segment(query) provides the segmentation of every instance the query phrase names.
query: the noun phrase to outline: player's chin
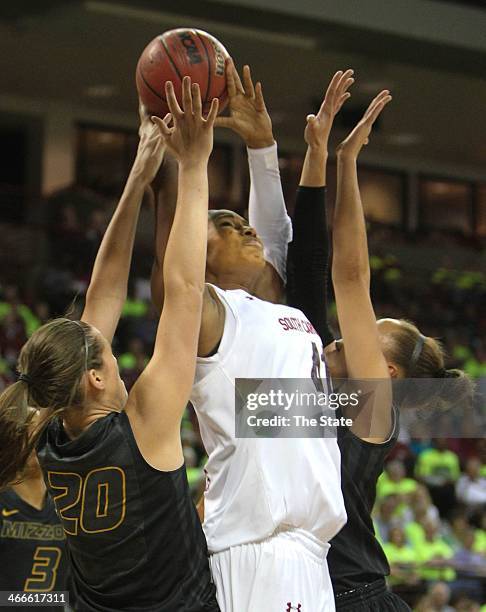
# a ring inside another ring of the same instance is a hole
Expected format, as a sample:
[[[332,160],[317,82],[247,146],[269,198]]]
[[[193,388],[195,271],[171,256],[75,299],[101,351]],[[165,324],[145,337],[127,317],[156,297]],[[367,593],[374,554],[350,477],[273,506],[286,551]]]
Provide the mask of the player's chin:
[[[246,244],[243,249],[245,259],[255,260],[259,260],[264,261],[264,257],[263,248],[260,243],[254,242],[256,243],[252,243]]]

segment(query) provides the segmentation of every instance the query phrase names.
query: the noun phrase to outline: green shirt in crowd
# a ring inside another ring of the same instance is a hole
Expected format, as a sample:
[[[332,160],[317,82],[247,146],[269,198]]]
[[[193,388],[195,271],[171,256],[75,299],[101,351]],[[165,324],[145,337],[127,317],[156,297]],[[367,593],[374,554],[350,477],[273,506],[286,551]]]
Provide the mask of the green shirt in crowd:
[[[381,499],[389,495],[404,495],[412,493],[417,489],[418,483],[414,479],[408,478],[404,478],[397,482],[391,480],[386,472],[383,472],[380,476],[377,482],[377,499]]]
[[[410,573],[414,572],[417,562],[417,555],[415,550],[411,547],[407,545],[404,545],[400,547],[392,543],[388,542],[383,544],[383,549],[390,565],[410,565]],[[390,584],[395,585],[403,583],[401,578],[391,575],[388,580]]]
[[[415,550],[418,562],[423,565],[435,557],[439,557],[445,560],[452,558],[454,554],[452,549],[442,538],[437,538],[431,542],[426,540],[415,546]],[[424,580],[433,581],[441,580],[448,581],[454,580],[456,576],[455,571],[451,568],[431,568],[423,567],[419,569],[419,574]]]
[[[458,456],[453,452],[448,450],[443,451],[433,448],[423,451],[418,457],[415,471],[416,477],[426,479],[429,483],[440,485],[447,481],[456,481],[460,475],[460,466]]]

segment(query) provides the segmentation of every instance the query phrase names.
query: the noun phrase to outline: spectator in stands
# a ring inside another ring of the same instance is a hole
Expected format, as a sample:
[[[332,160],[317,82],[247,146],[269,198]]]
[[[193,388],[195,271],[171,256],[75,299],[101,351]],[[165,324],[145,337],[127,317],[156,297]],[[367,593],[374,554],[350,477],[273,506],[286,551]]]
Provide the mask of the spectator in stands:
[[[149,360],[144,344],[141,339],[137,337],[133,337],[129,342],[128,347],[128,351],[124,353],[118,358],[118,362],[120,371],[120,375],[125,384],[128,392],[129,391],[147,364]]]
[[[29,307],[21,301],[18,288],[13,285],[6,285],[3,290],[3,300],[0,301],[0,323],[10,313],[15,312],[15,315],[21,318],[24,324],[26,333],[28,337],[39,327],[39,321],[34,315]]]
[[[471,458],[466,462],[465,472],[458,480],[456,484],[456,493],[457,499],[465,505],[470,513],[476,512],[486,506],[486,477],[481,476],[481,463],[479,459],[475,458]]]
[[[449,544],[454,551],[457,551],[462,548],[462,542],[465,533],[470,527],[465,509],[462,507],[456,507],[450,514],[449,521],[446,525],[446,528],[444,536],[445,541]]]
[[[425,581],[442,580],[449,582],[455,580],[455,573],[451,566],[451,560],[454,554],[452,549],[439,534],[437,522],[428,520],[423,523],[425,537],[423,541],[416,544],[414,550],[416,554],[416,558],[420,565],[419,574]]]
[[[390,531],[393,526],[400,525],[400,520],[396,517],[395,513],[399,503],[399,497],[394,494],[383,497],[378,503],[378,513],[374,520],[375,531],[377,539],[383,544],[385,542],[389,540]]]
[[[426,594],[419,602],[415,609],[415,612],[456,612],[456,609],[449,605],[451,597],[451,590],[448,584],[444,582],[437,582],[430,585]]]
[[[469,528],[463,533],[462,544],[462,548],[456,552],[453,558],[453,562],[457,573],[457,577],[455,585],[455,590],[460,591],[468,595],[475,600],[481,601],[482,595],[482,584],[481,579],[486,578],[486,558],[473,550],[475,537],[473,528]]]
[[[472,600],[468,596],[463,594],[460,594],[452,599],[453,607],[454,612],[479,612],[483,610],[477,602]]]
[[[480,528],[475,530],[474,549],[477,553],[478,552],[486,557],[486,511],[483,511],[480,518],[479,525],[480,523]]]
[[[437,507],[441,516],[446,517],[454,505],[455,501],[455,493],[454,486],[460,475],[460,468],[459,459],[456,454],[449,450],[447,440],[443,438],[438,438],[433,440],[433,448],[423,451],[418,457],[415,470],[415,474],[417,478],[426,484],[431,494],[433,502]]]
[[[410,509],[405,514],[405,532],[409,543],[413,546],[420,544],[425,540],[425,531],[423,525],[425,522],[430,521],[437,523],[439,520],[439,514],[437,508],[432,504],[429,493],[426,488],[420,485],[415,492],[412,497]],[[412,517],[410,518],[410,510],[412,511]]]
[[[15,368],[16,361],[21,348],[27,340],[27,336],[25,324],[23,319],[20,315],[16,306],[14,306],[4,316],[0,324],[0,344],[2,356],[11,368]]]
[[[404,531],[400,526],[390,528],[389,541],[383,544],[383,548],[389,563],[391,572],[389,581],[391,585],[416,585],[420,583],[420,578],[417,572],[417,555],[414,549],[407,544]]]
[[[408,502],[412,495],[417,489],[418,483],[413,479],[406,477],[406,473],[404,465],[401,461],[395,460],[387,464],[383,473],[379,478],[377,484],[377,498],[380,499],[388,495],[395,495],[399,496],[400,502]]]

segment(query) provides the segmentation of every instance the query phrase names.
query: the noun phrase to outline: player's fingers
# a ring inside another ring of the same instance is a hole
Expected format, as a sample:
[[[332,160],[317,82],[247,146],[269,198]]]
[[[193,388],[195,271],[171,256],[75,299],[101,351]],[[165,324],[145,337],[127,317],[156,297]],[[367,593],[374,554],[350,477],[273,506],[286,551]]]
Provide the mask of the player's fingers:
[[[237,70],[233,62],[233,76],[235,81],[235,85],[237,93],[241,93],[244,94],[245,92],[244,88]]]
[[[234,75],[234,64],[232,59],[228,57],[226,64],[226,82],[229,99],[236,95],[236,87]]]
[[[192,92],[192,104],[195,117],[200,118],[202,115],[202,103],[200,89],[199,85],[197,83],[193,83],[191,88]]]
[[[168,113],[164,116],[163,121],[169,127],[172,120],[172,114],[170,113]]]
[[[217,98],[213,98],[208,115],[206,120],[208,124],[212,127],[214,124],[217,117],[217,115],[219,107],[219,99]]]
[[[192,116],[193,112],[193,103],[191,91],[191,78],[188,76],[184,76],[182,83],[182,108],[184,112],[191,116]]]
[[[306,118],[307,123],[312,123],[316,120],[316,116],[313,114],[308,114]]]
[[[344,82],[343,80],[342,86],[340,86],[336,92],[336,98],[340,100],[341,97],[349,88],[355,81],[356,80],[352,77],[347,78]]]
[[[341,71],[337,71],[332,78],[330,83],[327,89],[322,103],[320,107],[318,112],[318,116],[321,116],[325,111],[333,108],[336,95],[336,92],[339,81],[342,76],[343,72]]]
[[[336,113],[340,110],[343,105],[345,101],[351,97],[351,95],[349,92],[345,92],[347,93],[342,94],[341,98],[337,102],[335,111]]]
[[[255,86],[255,105],[258,111],[265,111],[266,107],[264,99],[262,86],[261,82],[257,82]]]
[[[389,92],[390,91],[385,89],[378,93],[369,105],[367,110],[365,113],[365,117],[370,112],[379,101],[391,93]]]
[[[174,87],[171,81],[167,81],[165,85],[165,89],[167,104],[171,113],[175,120],[182,117],[183,115],[182,109],[180,107],[175,95]]]
[[[389,92],[381,92],[370,104],[364,115],[363,120],[366,122],[373,122],[372,116],[374,116],[376,107],[380,104],[389,96]]]
[[[243,84],[246,95],[252,98],[255,96],[255,91],[254,86],[252,81],[250,68],[247,64],[243,68]]]
[[[372,110],[369,117],[368,118],[368,122],[372,125],[375,121],[385,106],[391,101],[392,97],[389,95],[381,99]]]
[[[336,89],[336,93],[338,97],[347,90],[354,82],[354,77],[353,79],[354,71],[351,69],[347,69],[342,75],[339,80]]]
[[[156,125],[158,129],[160,134],[162,134],[162,136],[170,136],[174,128],[169,128],[164,117],[164,120],[156,116],[152,116],[151,118],[152,122]]]

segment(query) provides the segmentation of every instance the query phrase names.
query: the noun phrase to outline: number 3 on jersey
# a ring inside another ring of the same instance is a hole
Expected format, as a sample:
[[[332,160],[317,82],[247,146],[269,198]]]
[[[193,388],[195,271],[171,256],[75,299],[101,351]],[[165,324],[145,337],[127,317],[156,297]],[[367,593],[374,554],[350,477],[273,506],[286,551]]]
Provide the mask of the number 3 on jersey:
[[[33,559],[34,563],[31,572],[31,576],[25,582],[23,590],[26,592],[47,592],[52,590],[55,586],[58,567],[60,562],[62,553],[60,549],[56,547],[44,547],[40,546],[36,548]]]
[[[48,482],[53,494],[53,498],[63,523],[64,530],[67,534],[75,536],[81,531],[88,534],[100,533],[113,530],[120,526],[125,518],[126,506],[126,480],[124,471],[117,467],[106,467],[92,470],[83,479],[79,474],[72,472],[48,472]]]

